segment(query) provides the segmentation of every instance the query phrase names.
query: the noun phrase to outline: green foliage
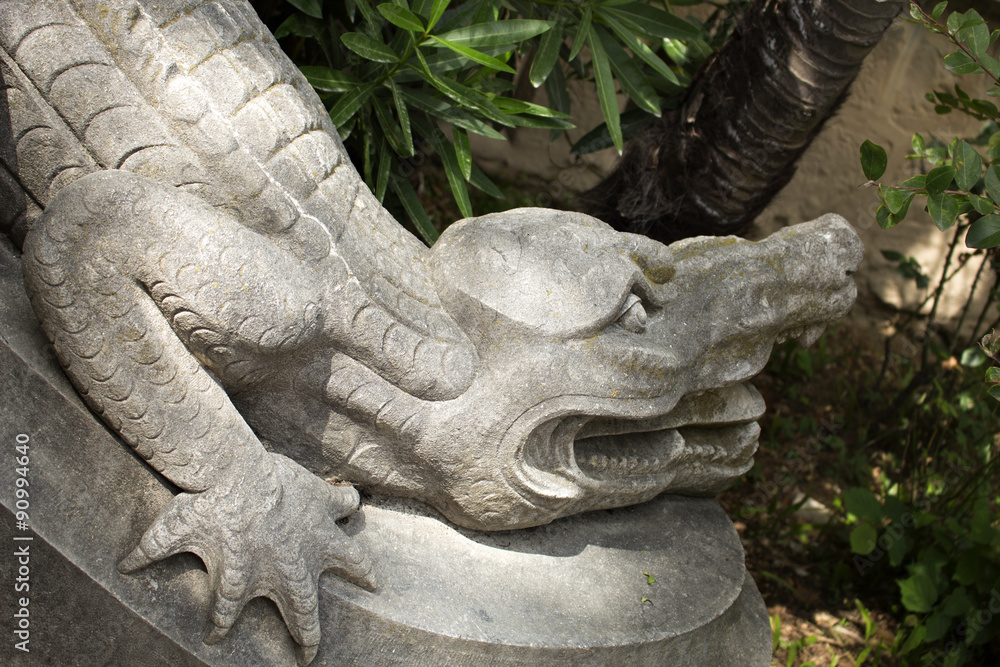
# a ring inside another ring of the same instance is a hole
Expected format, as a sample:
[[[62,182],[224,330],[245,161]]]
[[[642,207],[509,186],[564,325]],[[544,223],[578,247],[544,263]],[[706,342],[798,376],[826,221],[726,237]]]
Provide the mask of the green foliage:
[[[294,11],[274,31],[328,107],[330,116],[369,187],[391,207],[402,208],[427,243],[433,243],[439,233],[421,206],[419,197],[407,178],[431,150],[439,155],[457,207],[463,216],[474,215],[470,186],[494,197],[501,192],[474,164],[468,133],[503,140],[505,131],[519,127],[548,129],[553,141],[573,126],[568,82],[574,78],[592,81],[606,121],[573,145],[573,153],[582,154],[614,145],[620,153],[626,140],[668,109],[676,107],[694,69],[723,42],[735,25],[735,11],[747,3],[742,0],[715,12],[706,23],[673,15],[669,4],[647,0],[552,0],[544,3],[519,0],[350,0],[334,2],[286,0]],[[520,68],[533,88],[545,87],[549,108],[517,98],[516,72]],[[624,94],[634,107],[622,115],[618,95]],[[441,123],[451,126],[451,131],[441,131]]]
[[[927,295],[914,311],[896,323],[894,334],[887,339],[881,368],[850,396],[858,404],[842,406],[848,414],[862,415],[838,434],[851,449],[865,454],[853,461],[857,484],[841,493],[842,519],[828,528],[849,551],[864,591],[894,599],[903,623],[889,652],[909,664],[982,665],[988,643],[1000,641],[1000,530],[996,525],[1000,501],[1000,441],[996,435],[1000,406],[1000,337],[991,332],[1000,325],[997,287],[990,288],[983,303],[972,309],[976,290],[1000,274],[1000,113],[993,102],[971,96],[958,84],[950,91],[936,91],[926,96],[938,113],[960,112],[985,122],[980,136],[943,141],[914,134],[910,159],[922,160],[926,172],[892,186],[877,182],[888,167],[884,149],[867,140],[860,148],[861,168],[870,185],[877,185],[880,204],[875,219],[886,230],[905,220],[915,200],[921,203],[937,227],[952,237],[940,274],[931,277],[915,258],[887,249],[881,254]],[[992,32],[977,11],[952,12],[943,23],[947,3],[939,3],[929,13],[914,4],[911,9],[912,20],[949,39],[956,49],[944,57],[944,67],[958,76],[988,77],[988,97],[1000,97],[1000,64],[985,51],[1000,33]],[[963,267],[979,265],[958,321],[946,326],[936,319],[943,289]],[[870,466],[877,456],[878,473]]]
[[[767,372],[782,404],[796,403],[798,412],[821,406],[794,392],[797,383],[816,386],[818,378],[828,378],[835,411],[821,426],[815,418],[774,415],[761,446],[781,453],[790,471],[804,470],[809,461],[796,464],[789,456],[790,444],[799,453],[823,471],[818,474],[828,483],[839,482],[845,489],[832,504],[841,511],[824,525],[797,524],[793,514],[805,501],[784,505],[775,494],[760,512],[769,518],[758,530],[784,552],[792,541],[793,526],[799,525],[801,542],[810,550],[810,578],[826,581],[822,590],[833,600],[860,595],[886,613],[895,610],[900,626],[892,643],[875,638],[878,621],[865,605],[857,602],[865,630],[865,646],[854,664],[875,664],[890,657],[902,664],[987,665],[988,643],[1000,641],[1000,528],[997,524],[1000,491],[1000,445],[997,434],[1000,405],[990,397],[980,372],[991,356],[1000,355],[1000,336],[990,335],[978,345],[956,344],[954,357],[949,347],[931,335],[919,341],[907,330],[887,348],[887,362],[882,370],[857,357],[857,347],[835,332],[823,337],[815,348],[803,349],[790,342],[775,350]],[[798,481],[777,473],[768,479],[789,490]],[[789,586],[780,576],[757,572],[764,578]],[[792,652],[792,642],[779,643],[775,645]],[[834,470],[827,463],[840,457]],[[922,366],[923,350],[929,357]]]

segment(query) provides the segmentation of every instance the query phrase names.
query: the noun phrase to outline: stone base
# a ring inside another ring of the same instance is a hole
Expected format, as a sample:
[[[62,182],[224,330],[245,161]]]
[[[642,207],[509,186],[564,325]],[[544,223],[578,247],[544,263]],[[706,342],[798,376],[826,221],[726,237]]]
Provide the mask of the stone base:
[[[345,527],[371,554],[379,589],[371,594],[326,574],[321,581],[320,607],[323,639],[315,665],[607,665],[769,665],[771,642],[766,608],[745,567],[737,533],[715,500],[665,496],[641,506],[574,516],[537,529],[486,534],[454,529],[428,510],[405,502],[367,500]],[[200,642],[208,616],[207,576],[198,558],[185,553],[126,577],[115,569],[173,493],[169,483],[154,473],[85,409],[55,365],[23,295],[17,261],[8,249],[0,249],[0,385],[5,399],[0,427],[0,500],[5,508],[0,523],[3,621],[1,664],[294,665],[293,644],[273,604],[261,599],[250,603],[227,638],[213,647]],[[30,545],[30,654],[13,649],[11,621],[19,593],[13,593],[18,568],[12,546]],[[29,434],[29,530],[19,529],[14,520],[15,436]]]

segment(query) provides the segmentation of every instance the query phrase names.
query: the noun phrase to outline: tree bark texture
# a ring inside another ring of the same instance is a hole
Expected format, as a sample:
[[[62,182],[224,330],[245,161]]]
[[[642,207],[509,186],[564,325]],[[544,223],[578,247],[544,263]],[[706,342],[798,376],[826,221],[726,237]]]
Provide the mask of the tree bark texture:
[[[698,71],[679,109],[668,113],[628,144],[617,169],[583,197],[587,211],[621,230],[642,233],[665,242],[696,235],[741,234],[794,173],[794,165],[825,122],[836,111],[865,58],[906,3],[902,0],[759,0],[747,10],[738,30]]]

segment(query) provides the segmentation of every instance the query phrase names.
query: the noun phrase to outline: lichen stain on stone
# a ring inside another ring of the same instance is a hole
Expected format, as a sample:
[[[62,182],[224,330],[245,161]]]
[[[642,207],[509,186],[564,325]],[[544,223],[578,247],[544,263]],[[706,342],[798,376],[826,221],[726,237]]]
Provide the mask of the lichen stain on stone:
[[[637,253],[632,253],[630,259],[639,267],[647,281],[654,285],[663,285],[670,281],[676,274],[676,269],[672,266],[667,265],[653,266],[645,256]]]

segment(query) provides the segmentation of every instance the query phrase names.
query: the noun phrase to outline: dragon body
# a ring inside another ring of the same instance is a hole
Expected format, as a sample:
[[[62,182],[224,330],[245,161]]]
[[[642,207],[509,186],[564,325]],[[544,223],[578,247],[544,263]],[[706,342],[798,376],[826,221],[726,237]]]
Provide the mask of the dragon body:
[[[713,495],[751,467],[764,403],[747,380],[762,368],[775,341],[794,336],[809,340],[851,306],[862,246],[848,224],[834,215],[788,229],[761,243],[699,237],[668,246],[614,230],[585,214],[525,209],[460,221],[430,250],[400,227],[362,182],[348,158],[324,107],[246,2],[235,0],[0,0],[0,71],[7,109],[0,108],[0,226],[23,251],[24,278],[32,304],[67,373],[91,409],[181,491],[121,565],[126,572],[185,550],[205,560],[214,597],[208,641],[221,640],[249,598],[265,595],[275,600],[307,664],[318,647],[317,578],[326,569],[371,589],[378,569],[334,523],[358,506],[355,488],[322,481],[335,476],[370,492],[422,500],[462,527],[489,530],[541,525],[570,514],[643,502],[665,491]]]

